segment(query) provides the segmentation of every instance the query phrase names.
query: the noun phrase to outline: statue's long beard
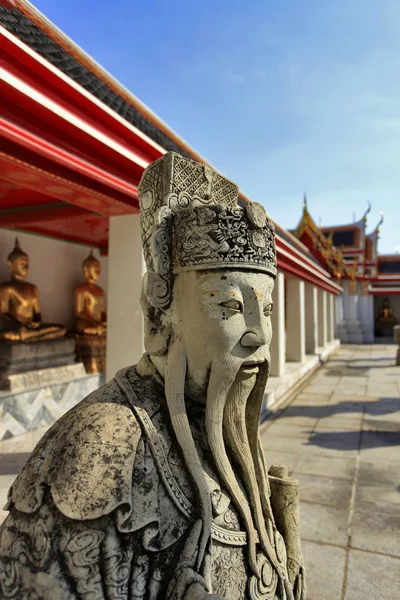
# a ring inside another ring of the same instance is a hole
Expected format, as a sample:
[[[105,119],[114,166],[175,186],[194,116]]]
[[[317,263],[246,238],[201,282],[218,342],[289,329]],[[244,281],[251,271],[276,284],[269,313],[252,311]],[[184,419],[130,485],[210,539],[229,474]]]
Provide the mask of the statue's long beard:
[[[217,363],[212,366],[207,395],[206,416],[206,426],[207,438],[217,467],[226,489],[241,517],[248,536],[247,545],[249,564],[255,575],[259,576],[256,551],[257,535],[262,548],[278,572],[282,571],[277,559],[273,541],[273,520],[269,497],[269,489],[263,453],[259,436],[259,421],[268,373],[268,362],[259,367],[259,374],[246,379],[238,372],[243,362],[229,356],[224,361],[220,356]],[[241,478],[242,487],[234,470],[235,466]]]
[[[259,420],[268,373],[268,363],[264,363],[258,375],[244,381],[239,372],[244,360],[231,355],[218,357],[211,366],[210,376],[207,390],[205,426],[208,443],[223,484],[241,518],[246,529],[249,566],[256,576],[260,576],[257,560],[257,535],[261,546],[276,569],[280,571],[272,539],[273,533],[273,520],[269,497],[269,491],[264,458],[259,439]],[[204,560],[211,533],[212,512],[210,495],[202,465],[192,435],[185,407],[185,389],[187,358],[182,340],[175,339],[170,343],[165,378],[165,392],[173,428],[188,468],[198,490],[203,528],[196,565],[204,571]],[[235,471],[235,466],[240,474],[243,486],[241,486]]]

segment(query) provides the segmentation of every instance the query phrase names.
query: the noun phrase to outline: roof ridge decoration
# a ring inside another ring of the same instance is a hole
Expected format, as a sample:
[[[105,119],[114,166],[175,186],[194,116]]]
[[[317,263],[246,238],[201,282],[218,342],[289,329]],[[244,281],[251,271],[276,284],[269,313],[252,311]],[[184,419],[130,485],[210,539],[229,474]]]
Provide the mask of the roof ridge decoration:
[[[350,277],[351,275],[349,268],[343,261],[343,247],[337,248],[333,243],[333,236],[334,232],[332,231],[327,235],[317,226],[308,209],[307,197],[304,193],[303,200],[303,209],[302,216],[297,227],[294,231],[294,235],[300,240],[304,234],[308,235],[312,243],[314,250],[318,252],[322,257],[331,273],[340,280],[344,276]]]

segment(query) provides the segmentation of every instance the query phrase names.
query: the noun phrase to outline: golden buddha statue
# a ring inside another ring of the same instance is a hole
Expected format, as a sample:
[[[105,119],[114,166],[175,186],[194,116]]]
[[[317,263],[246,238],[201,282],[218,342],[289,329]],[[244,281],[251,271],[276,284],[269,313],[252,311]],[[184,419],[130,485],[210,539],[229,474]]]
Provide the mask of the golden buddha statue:
[[[377,335],[387,335],[391,336],[393,332],[393,328],[397,323],[397,319],[394,317],[393,310],[389,304],[388,298],[385,298],[381,307],[379,310],[379,315],[376,321],[375,326]]]
[[[96,284],[100,276],[100,262],[95,258],[92,252],[83,262],[83,270],[85,283],[79,286],[75,290],[74,305],[76,320],[76,330],[79,334],[96,335],[105,335],[107,326],[106,320],[104,290]]]
[[[87,373],[101,373],[105,371],[106,342],[106,336],[107,324],[106,320],[104,290],[96,284],[100,276],[100,262],[95,258],[92,252],[82,263],[85,282],[75,289],[74,304],[74,308],[76,320],[76,351],[78,359],[83,362]]]
[[[383,304],[379,311],[379,317],[381,321],[390,322],[394,320],[393,314],[393,310],[390,306],[387,298],[385,298],[383,302]]]
[[[53,324],[43,324],[41,320],[39,292],[38,288],[34,285],[25,281],[29,268],[29,257],[20,247],[17,238],[14,250],[8,255],[8,266],[10,271],[11,279],[7,282],[0,284],[0,340],[29,342],[47,340],[65,336],[66,328],[61,325]]]

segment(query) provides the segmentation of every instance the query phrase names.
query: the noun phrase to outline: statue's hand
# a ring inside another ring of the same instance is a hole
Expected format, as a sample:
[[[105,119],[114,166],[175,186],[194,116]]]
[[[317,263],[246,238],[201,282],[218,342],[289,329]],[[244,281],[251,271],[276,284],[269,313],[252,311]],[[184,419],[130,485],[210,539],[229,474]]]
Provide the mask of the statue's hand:
[[[300,567],[299,571],[293,583],[293,588],[294,600],[306,600],[306,582],[305,571],[304,567]]]
[[[37,321],[32,321],[29,325],[28,329],[36,329],[40,327],[41,323]]]
[[[205,579],[198,573],[194,569],[196,561],[200,535],[202,528],[202,523],[199,519],[195,524],[189,533],[173,578],[168,591],[168,600],[225,600],[219,596],[208,592]]]

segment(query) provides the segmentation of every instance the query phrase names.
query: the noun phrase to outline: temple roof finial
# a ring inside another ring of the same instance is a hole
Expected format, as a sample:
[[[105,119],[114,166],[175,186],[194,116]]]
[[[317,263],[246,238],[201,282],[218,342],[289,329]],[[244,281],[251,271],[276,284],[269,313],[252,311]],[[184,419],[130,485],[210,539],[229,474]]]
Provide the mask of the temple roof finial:
[[[376,227],[376,231],[379,233],[380,226],[381,226],[384,220],[384,213],[381,209],[380,213],[380,217],[381,217]]]
[[[364,221],[366,222],[367,215],[368,215],[371,210],[372,206],[370,202],[368,200],[368,207],[363,217]]]
[[[307,196],[306,192],[304,192],[303,199],[303,208],[305,208],[306,210],[307,206]]]

